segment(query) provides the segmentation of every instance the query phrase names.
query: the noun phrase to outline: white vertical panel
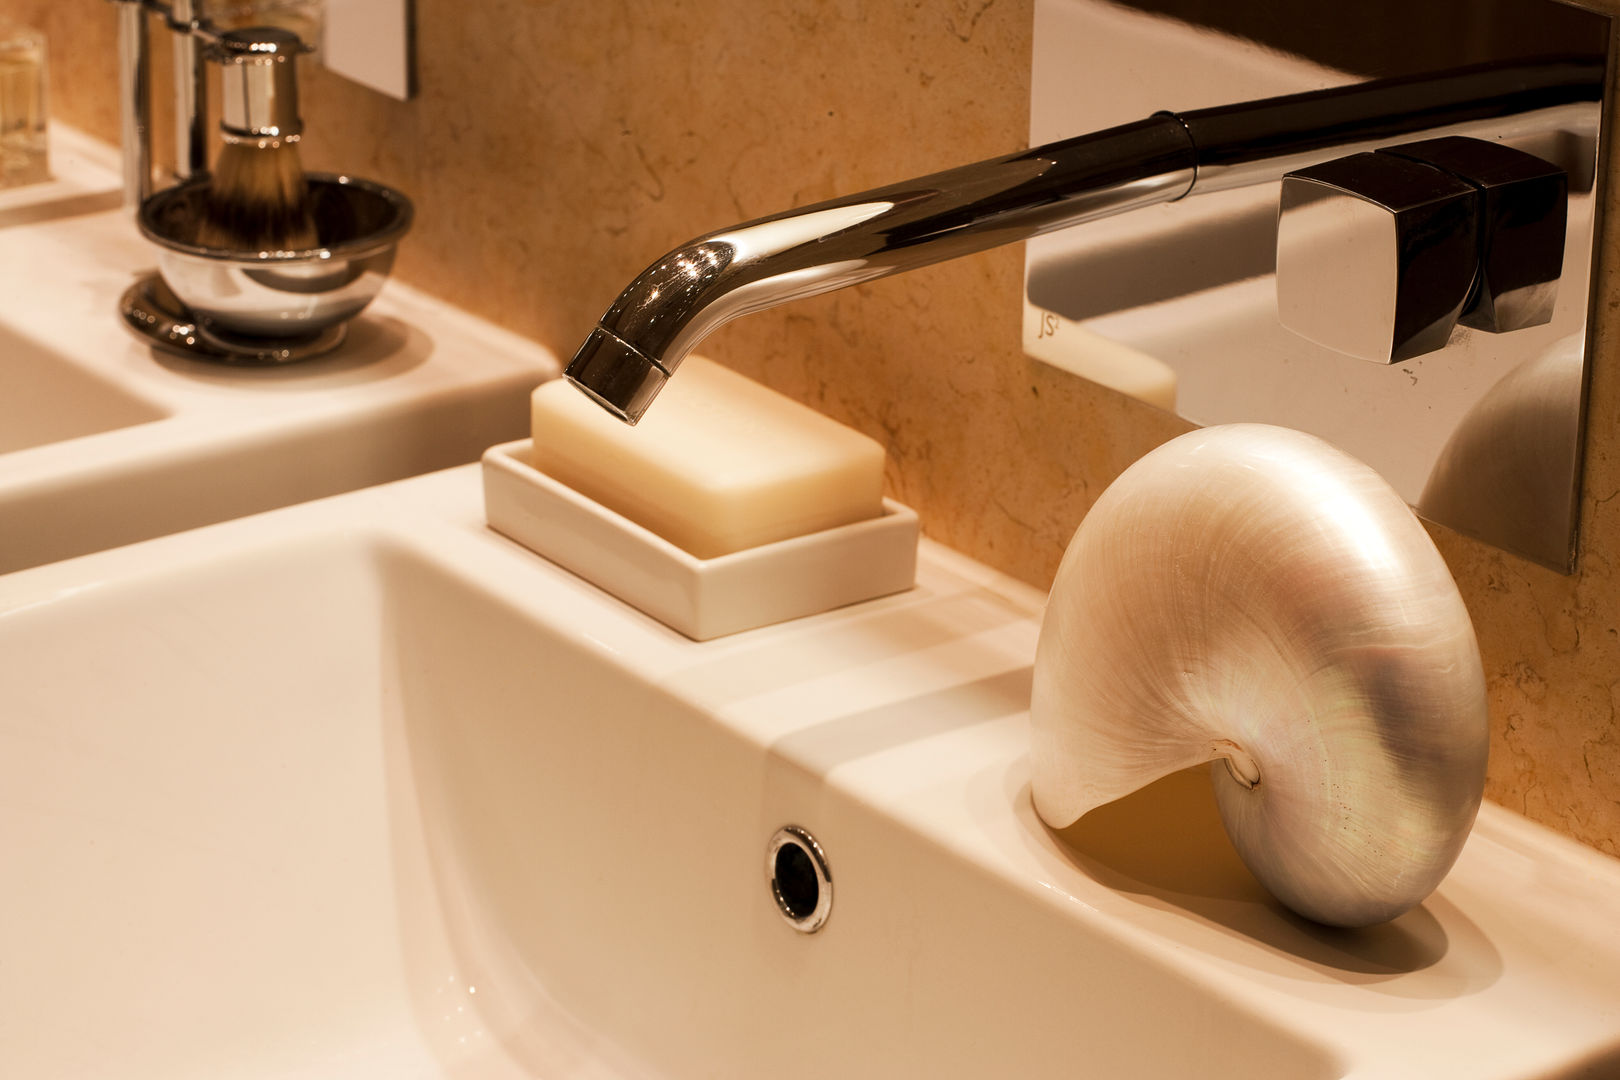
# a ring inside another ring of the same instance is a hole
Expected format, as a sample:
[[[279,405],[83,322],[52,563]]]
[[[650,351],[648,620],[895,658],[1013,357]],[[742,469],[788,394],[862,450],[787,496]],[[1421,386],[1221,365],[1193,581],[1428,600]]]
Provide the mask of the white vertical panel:
[[[400,100],[407,100],[411,93],[410,22],[410,0],[325,0],[325,19],[321,59],[329,69],[350,79]]]

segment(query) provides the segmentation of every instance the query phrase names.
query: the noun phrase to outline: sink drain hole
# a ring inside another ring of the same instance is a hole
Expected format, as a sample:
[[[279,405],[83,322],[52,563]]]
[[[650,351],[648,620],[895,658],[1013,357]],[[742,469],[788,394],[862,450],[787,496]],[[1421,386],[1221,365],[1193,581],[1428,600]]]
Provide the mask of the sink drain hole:
[[[832,882],[824,855],[818,843],[808,831],[798,826],[791,825],[779,829],[771,839],[767,849],[766,872],[775,903],[787,922],[801,933],[815,933],[825,923],[830,913],[832,898]]]

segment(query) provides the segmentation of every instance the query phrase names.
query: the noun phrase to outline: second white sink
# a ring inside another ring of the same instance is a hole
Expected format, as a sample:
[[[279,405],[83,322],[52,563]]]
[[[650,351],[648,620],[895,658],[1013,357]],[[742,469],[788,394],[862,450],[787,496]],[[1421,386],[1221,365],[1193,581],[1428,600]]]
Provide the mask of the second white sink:
[[[10,327],[0,324],[0,454],[113,430],[160,419],[168,415],[167,411],[120,386],[117,382],[93,374],[59,353],[33,342]]]
[[[490,444],[527,433],[527,392],[559,370],[553,355],[536,345],[394,281],[352,327],[348,341],[330,356],[279,368],[226,367],[153,350],[124,329],[118,299],[138,274],[154,268],[156,255],[110,196],[119,185],[115,152],[66,128],[53,130],[52,160],[56,182],[5,193],[0,202],[0,573],[473,460]]]

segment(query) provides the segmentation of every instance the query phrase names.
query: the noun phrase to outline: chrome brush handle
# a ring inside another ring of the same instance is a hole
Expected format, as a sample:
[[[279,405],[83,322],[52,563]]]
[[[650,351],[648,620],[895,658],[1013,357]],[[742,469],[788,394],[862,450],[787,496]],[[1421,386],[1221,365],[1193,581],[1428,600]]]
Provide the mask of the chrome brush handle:
[[[227,140],[271,142],[296,141],[303,130],[298,104],[296,57],[309,49],[294,32],[274,27],[254,27],[225,32],[204,51],[204,58],[221,66],[221,128]]]
[[[222,33],[196,13],[196,0],[114,0],[118,22],[117,50],[125,203],[132,213],[153,193],[152,171],[149,13],[163,18],[168,29],[175,34],[176,173],[182,180],[207,170],[207,141],[201,56],[217,59],[242,84],[234,89],[226,82],[225,122],[227,137],[294,138],[301,131],[293,56],[311,50],[294,32],[278,29],[254,28]],[[279,135],[256,129],[275,128]]]

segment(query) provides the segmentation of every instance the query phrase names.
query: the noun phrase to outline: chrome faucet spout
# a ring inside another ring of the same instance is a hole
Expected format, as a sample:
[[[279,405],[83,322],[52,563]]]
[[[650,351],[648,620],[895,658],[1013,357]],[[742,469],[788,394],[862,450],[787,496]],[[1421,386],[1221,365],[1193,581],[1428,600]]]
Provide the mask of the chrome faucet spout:
[[[696,238],[668,253],[637,276],[612,304],[567,367],[566,376],[600,405],[634,425],[691,348],[722,324],[743,314],[1201,191],[1276,180],[1295,169],[1412,137],[1500,131],[1505,117],[1546,125],[1548,113],[1601,100],[1605,64],[1586,58],[1557,58],[1509,65],[1482,65],[1429,76],[1383,80],[1182,114],[1160,113],[1146,119],[741,224]]]
[[[1193,147],[1184,126],[1166,115],[760,219],[699,237],[670,252],[642,272],[614,302],[567,369],[568,377],[621,419],[635,423],[684,356],[715,328],[740,315],[1013,241],[1073,223],[1184,195],[1193,184]]]

